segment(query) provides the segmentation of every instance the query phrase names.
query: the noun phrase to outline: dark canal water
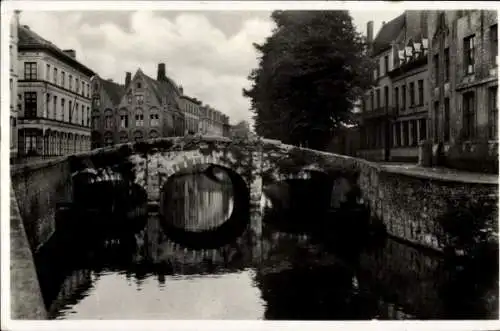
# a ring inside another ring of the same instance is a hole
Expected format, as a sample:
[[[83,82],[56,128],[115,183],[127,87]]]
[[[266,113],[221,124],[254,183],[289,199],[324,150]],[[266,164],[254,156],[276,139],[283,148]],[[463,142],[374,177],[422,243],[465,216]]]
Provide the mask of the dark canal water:
[[[104,241],[91,239],[91,233],[101,231],[95,224],[92,231],[71,236],[60,230],[36,257],[42,291],[51,319],[224,319],[271,320],[280,319],[305,320],[437,319],[498,319],[498,275],[486,270],[456,265],[435,254],[412,247],[392,239],[363,240],[351,245],[353,233],[343,233],[339,236],[324,236],[300,227],[285,227],[285,222],[309,224],[318,216],[307,211],[311,204],[291,194],[293,183],[284,184],[273,189],[288,196],[287,201],[266,214],[262,235],[256,238],[250,234],[252,228],[236,225],[227,231],[226,241],[220,235],[217,243],[211,242],[209,236],[202,236],[218,228],[231,216],[245,224],[250,216],[238,213],[231,183],[223,173],[219,179],[200,173],[174,177],[166,186],[164,216],[152,216],[137,221],[140,226],[126,235]],[[181,228],[198,237],[183,237]],[[298,212],[291,207],[300,205],[305,212]]]

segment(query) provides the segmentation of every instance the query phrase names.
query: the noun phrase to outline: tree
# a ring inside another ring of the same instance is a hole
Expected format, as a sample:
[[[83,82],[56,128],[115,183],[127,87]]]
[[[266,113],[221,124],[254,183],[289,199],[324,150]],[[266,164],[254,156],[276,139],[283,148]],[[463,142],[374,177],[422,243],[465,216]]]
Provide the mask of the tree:
[[[262,45],[254,44],[255,49],[260,53],[259,66],[248,75],[253,84],[249,90],[243,90],[243,95],[250,98],[256,133],[269,138],[279,139],[286,143],[306,145],[315,149],[325,149],[338,127],[350,122],[352,109],[355,101],[371,83],[372,64],[367,55],[364,39],[355,29],[348,11],[274,11],[271,16],[277,25],[272,34]]]

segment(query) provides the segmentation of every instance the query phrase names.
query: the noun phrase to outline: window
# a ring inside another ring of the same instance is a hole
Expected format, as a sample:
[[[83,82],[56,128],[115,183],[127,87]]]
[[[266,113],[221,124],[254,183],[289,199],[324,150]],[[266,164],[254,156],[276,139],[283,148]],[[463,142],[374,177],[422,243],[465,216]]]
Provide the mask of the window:
[[[405,122],[402,122],[403,127],[402,130],[402,146],[406,146],[409,145],[409,122],[407,121],[403,121]]]
[[[439,56],[440,55],[436,54],[433,59],[434,76],[435,80],[435,85],[438,85],[440,80],[439,79]]]
[[[473,91],[468,93],[463,94],[463,130],[464,138],[470,138],[474,137],[475,133],[475,100]]]
[[[439,140],[439,103],[440,102],[436,101],[434,103],[434,141],[437,143]]]
[[[400,110],[399,109],[399,89],[397,86],[394,90],[394,102],[396,111]]]
[[[86,118],[87,122],[87,126],[90,127],[90,107],[87,106],[87,114]]]
[[[371,110],[374,110],[375,108],[374,93],[373,89],[371,92]]]
[[[79,106],[77,102],[75,102],[74,105],[74,120],[75,124],[78,124],[79,123],[79,119],[78,115],[79,111]]]
[[[69,86],[69,90],[72,90],[73,86],[72,77],[72,75],[69,75],[68,78]]]
[[[144,124],[144,115],[142,114],[136,114],[135,117],[135,123],[136,121],[135,125],[138,126],[143,126]]]
[[[380,107],[380,101],[381,103],[380,96],[380,89],[377,89],[376,92],[376,108],[379,109]]]
[[[53,114],[51,110],[50,103],[50,95],[48,92],[46,95],[46,103],[45,103],[47,110],[47,117],[49,118],[53,118]]]
[[[83,97],[85,92],[84,89],[85,86],[83,81],[81,81],[81,93]]]
[[[93,102],[94,100],[94,105],[95,107],[99,107],[100,105],[100,98],[99,96],[95,96]]]
[[[71,99],[68,103],[69,113],[69,122],[72,123],[73,113],[72,102]]]
[[[415,89],[414,82],[411,82],[409,85],[410,101],[410,106],[414,106],[415,104]]]
[[[57,96],[54,96],[53,99],[54,116],[55,120],[59,120],[60,118],[59,114],[57,110]]]
[[[444,81],[447,82],[449,81],[450,75],[450,61],[449,52],[449,48],[446,48],[444,51],[444,62],[445,60],[444,67]]]
[[[75,78],[75,83],[76,93],[79,93],[80,91],[79,79],[77,78]]]
[[[100,116],[98,115],[94,115],[92,118],[92,129],[96,130],[97,128],[98,130],[98,127]]]
[[[396,122],[395,125],[396,132],[395,133],[396,135],[395,140],[396,146],[401,146],[401,122]]]
[[[86,117],[85,112],[85,108],[83,104],[81,106],[81,115],[80,124],[83,126],[85,126],[85,121]]]
[[[401,110],[405,110],[406,108],[406,85],[403,85],[401,90],[401,94],[402,100]]]
[[[427,138],[427,120],[424,118],[419,120],[420,122],[420,141],[428,139]]]
[[[35,92],[25,92],[24,95],[25,110],[24,117],[27,118],[36,118],[37,114],[37,93]]]
[[[136,95],[136,103],[139,104],[143,104],[144,98],[144,96],[142,95]]]
[[[46,64],[46,72],[45,74],[46,78],[45,76],[46,81],[50,81],[50,72],[51,68],[50,64]]]
[[[107,129],[111,129],[113,126],[113,118],[111,113],[106,113],[105,116],[105,128]]]
[[[128,98],[128,103],[131,104],[132,102],[132,95],[128,95],[127,100]]]
[[[450,136],[450,100],[449,98],[445,98],[444,103],[444,124],[443,122],[444,130],[444,137],[443,135],[444,142],[449,142]]]
[[[474,55],[474,35],[464,38],[464,65],[465,75],[474,73],[474,60],[475,62]]]
[[[387,109],[389,106],[389,90],[388,86],[384,86],[384,105]]]
[[[64,87],[65,87],[65,73],[63,70],[61,73],[61,86]]]
[[[137,82],[136,87],[137,88],[139,89],[143,87],[142,86],[141,82]]]
[[[63,115],[63,119],[65,122],[66,118],[65,114],[67,114],[66,110],[65,109],[65,99],[63,98],[61,98],[61,107]]]
[[[157,114],[151,114],[150,117],[150,126],[159,126],[159,115]]]
[[[498,64],[498,25],[496,24],[490,27],[490,49],[491,63],[495,65],[496,67]]]
[[[488,108],[489,110],[489,116],[488,120],[489,124],[489,138],[493,140],[497,140],[498,138],[498,108],[497,99],[498,87],[493,87],[488,90],[489,96]]]
[[[37,63],[35,62],[25,62],[24,65],[24,79],[27,80],[36,80],[37,78]]]
[[[120,127],[123,128],[127,128],[128,126],[128,115],[120,115]]]
[[[424,81],[422,80],[418,80],[418,85],[419,105],[423,105],[424,103]]]
[[[412,146],[417,146],[418,144],[418,131],[417,125],[418,121],[417,120],[413,120],[412,122],[411,120],[412,127],[411,132],[412,142]]]
[[[54,84],[57,84],[58,82],[58,76],[57,78],[58,73],[58,69],[56,68],[54,68],[53,71],[53,80]]]

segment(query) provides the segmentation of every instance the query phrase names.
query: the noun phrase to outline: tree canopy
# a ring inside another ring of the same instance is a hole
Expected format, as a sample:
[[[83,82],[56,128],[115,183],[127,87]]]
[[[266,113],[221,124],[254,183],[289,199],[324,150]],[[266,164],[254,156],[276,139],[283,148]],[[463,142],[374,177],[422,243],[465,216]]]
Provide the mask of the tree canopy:
[[[324,149],[328,144],[335,133],[336,129],[346,123],[352,123],[352,108],[362,93],[371,83],[372,64],[367,55],[364,38],[355,29],[351,17],[347,11],[274,11],[271,16],[277,26],[263,44],[253,44],[260,54],[259,65],[249,75],[252,85],[250,89],[243,90],[243,94],[251,100],[251,107],[254,114],[255,130],[258,135],[297,145],[302,144],[315,149]]]

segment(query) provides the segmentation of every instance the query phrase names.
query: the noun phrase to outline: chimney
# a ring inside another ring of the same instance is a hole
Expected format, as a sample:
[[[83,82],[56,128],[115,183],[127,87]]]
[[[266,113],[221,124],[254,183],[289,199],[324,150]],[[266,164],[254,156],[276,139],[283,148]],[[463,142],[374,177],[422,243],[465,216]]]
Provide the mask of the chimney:
[[[158,65],[157,76],[157,80],[160,81],[166,80],[166,74],[165,63],[159,63]]]
[[[374,23],[373,21],[369,21],[367,24],[367,43],[370,45],[373,41],[373,29]]]
[[[63,50],[64,53],[70,57],[74,59],[76,59],[76,51],[73,49],[69,49],[67,50]]]
[[[107,79],[108,82],[113,82],[113,79],[109,78],[111,79]]]
[[[181,94],[185,94],[183,92],[183,87],[181,86],[179,86],[179,90]]]
[[[14,13],[14,18],[16,26],[19,26],[20,18],[21,11],[19,10],[15,10]]]
[[[126,72],[125,83],[125,87],[126,87],[130,84],[131,80],[131,72]]]
[[[30,27],[27,25],[23,25],[24,28],[28,30],[30,30]]]

